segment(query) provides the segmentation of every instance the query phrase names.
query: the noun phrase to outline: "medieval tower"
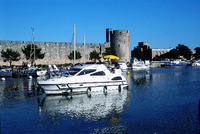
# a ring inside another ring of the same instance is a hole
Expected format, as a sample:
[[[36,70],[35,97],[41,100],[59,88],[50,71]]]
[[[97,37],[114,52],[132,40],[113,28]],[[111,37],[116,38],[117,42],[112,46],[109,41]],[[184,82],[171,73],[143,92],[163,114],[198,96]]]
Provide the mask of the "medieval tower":
[[[130,62],[130,46],[129,31],[127,30],[123,30],[119,31],[119,30],[106,29],[106,41],[110,44],[111,48],[113,48],[116,52],[117,56],[120,58],[119,61],[128,62]]]

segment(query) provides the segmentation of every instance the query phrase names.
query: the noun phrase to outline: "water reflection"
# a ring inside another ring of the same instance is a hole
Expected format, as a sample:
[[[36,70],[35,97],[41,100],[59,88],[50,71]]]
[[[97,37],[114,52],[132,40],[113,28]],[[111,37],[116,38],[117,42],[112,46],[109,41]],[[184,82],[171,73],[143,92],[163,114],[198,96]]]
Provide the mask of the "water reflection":
[[[135,85],[149,85],[149,81],[151,77],[152,76],[145,71],[147,70],[137,70],[139,71],[134,71],[130,72],[132,73],[131,77],[132,75],[132,81],[133,81]]]
[[[6,78],[6,80],[5,81],[1,81],[0,84],[0,92],[1,100],[14,99],[24,98],[25,97],[36,96],[36,82],[37,84],[36,78],[31,79],[23,78]]]
[[[67,115],[71,117],[71,118],[75,118],[79,119],[80,118],[86,120],[95,121],[99,119],[104,118],[108,115],[110,115],[107,120],[107,122],[111,123],[112,122],[118,122],[120,119],[120,114],[123,110],[123,106],[125,103],[127,99],[127,90],[122,90],[121,92],[115,91],[111,91],[106,94],[106,95],[100,92],[92,93],[90,97],[86,94],[75,95],[71,97],[72,96],[50,96],[40,97],[38,101],[39,105],[39,110],[42,114],[43,113],[49,117],[55,116],[59,117],[65,115]]]

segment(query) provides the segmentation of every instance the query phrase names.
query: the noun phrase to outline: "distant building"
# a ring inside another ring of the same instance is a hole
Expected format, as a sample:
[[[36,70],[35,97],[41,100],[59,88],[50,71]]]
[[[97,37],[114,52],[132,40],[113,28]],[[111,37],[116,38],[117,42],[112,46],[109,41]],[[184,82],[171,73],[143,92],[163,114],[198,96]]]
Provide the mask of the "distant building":
[[[148,46],[148,42],[139,42],[137,48],[140,48],[142,50],[140,51],[145,51],[151,48]]]
[[[140,48],[142,52],[147,53],[148,51],[152,51],[150,52],[151,56],[151,60],[154,59],[154,58],[166,53],[170,51],[171,49],[172,48],[166,49],[150,49],[149,44],[148,46],[148,42],[139,42],[137,48]]]

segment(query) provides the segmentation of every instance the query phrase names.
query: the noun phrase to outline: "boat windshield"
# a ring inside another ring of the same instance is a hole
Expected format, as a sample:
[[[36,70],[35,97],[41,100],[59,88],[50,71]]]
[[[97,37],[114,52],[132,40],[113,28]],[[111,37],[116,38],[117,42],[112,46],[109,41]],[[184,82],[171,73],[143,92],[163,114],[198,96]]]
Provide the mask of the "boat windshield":
[[[86,69],[82,71],[77,75],[83,75],[91,73],[96,71],[96,69]]]
[[[65,71],[65,75],[71,75],[72,76],[78,73],[79,72],[81,72],[79,71],[83,69],[76,68],[72,68],[66,72]]]

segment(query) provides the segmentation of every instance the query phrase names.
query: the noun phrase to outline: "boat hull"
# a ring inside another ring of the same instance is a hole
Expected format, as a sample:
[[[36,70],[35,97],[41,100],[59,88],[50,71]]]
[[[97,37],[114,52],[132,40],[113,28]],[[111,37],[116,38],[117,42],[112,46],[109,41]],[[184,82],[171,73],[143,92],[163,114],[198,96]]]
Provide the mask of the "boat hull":
[[[124,89],[124,88],[128,88],[128,86],[126,82],[124,81],[115,82],[117,81],[113,82],[93,82],[75,83],[70,83],[54,84],[48,85],[50,84],[39,84],[39,88],[45,92],[47,96],[48,95],[52,95],[65,94],[80,94],[84,93],[99,92],[105,92],[105,93],[109,91],[110,90],[118,90],[120,91]]]
[[[0,77],[11,77],[12,76],[12,72],[10,71],[0,71]]]
[[[149,69],[149,66],[132,66],[132,70],[142,70]]]
[[[164,66],[167,67],[182,67],[186,66],[186,63],[185,62],[180,60],[181,59],[175,59],[175,60],[168,62],[164,62]]]
[[[166,67],[183,67],[187,65],[184,63],[177,64],[175,63],[167,63],[167,62],[163,65]]]

